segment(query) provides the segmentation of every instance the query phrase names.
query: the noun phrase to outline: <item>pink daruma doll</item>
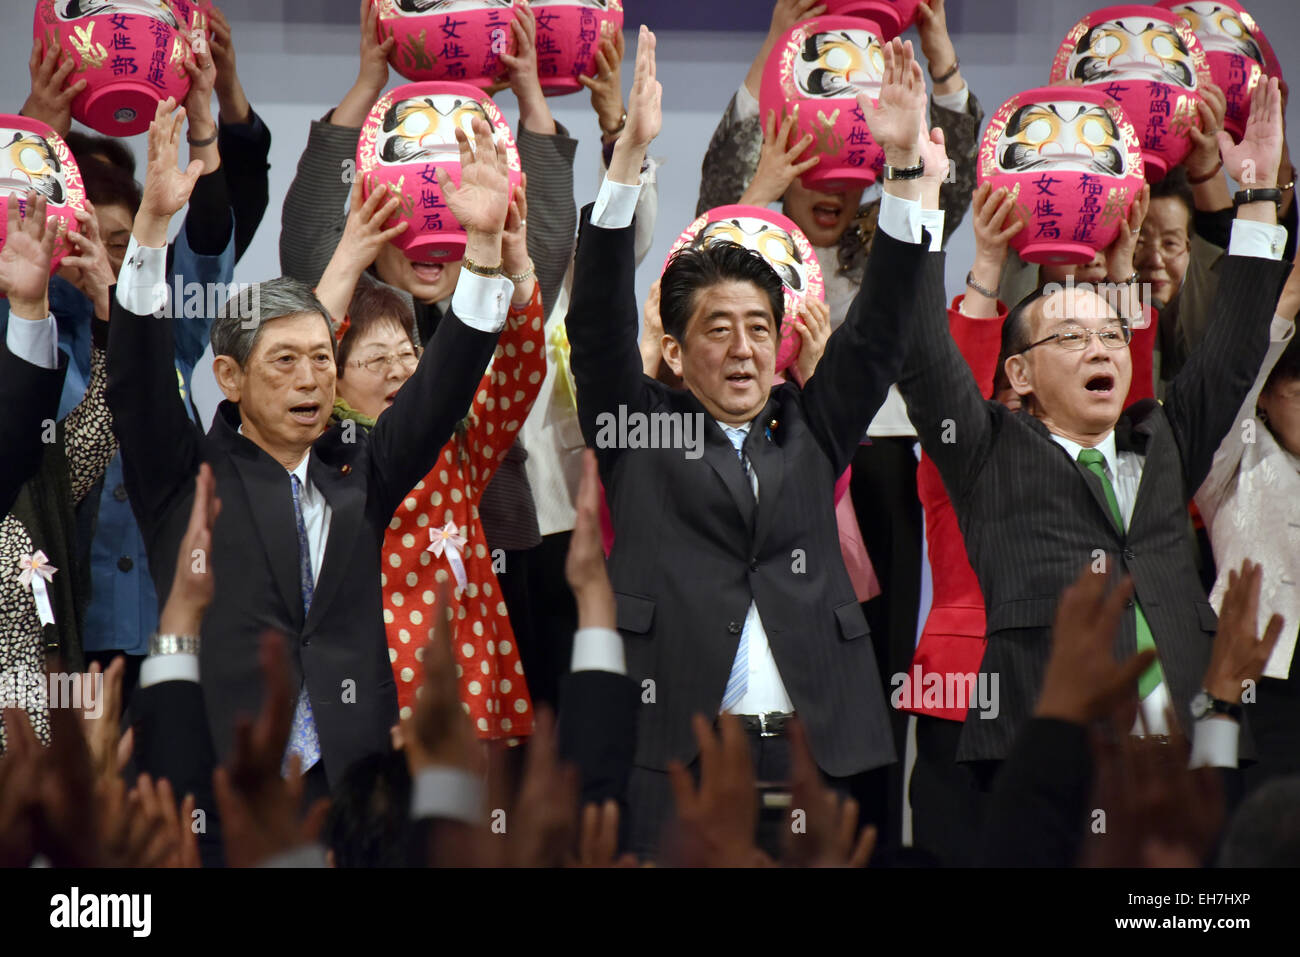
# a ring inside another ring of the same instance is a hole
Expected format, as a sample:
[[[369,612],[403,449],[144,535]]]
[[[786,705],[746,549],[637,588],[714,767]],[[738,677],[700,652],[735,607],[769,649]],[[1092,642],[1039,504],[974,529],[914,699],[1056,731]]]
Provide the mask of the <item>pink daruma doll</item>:
[[[1252,16],[1233,0],[1161,0],[1158,6],[1165,8],[1185,20],[1203,46],[1213,82],[1223,90],[1228,104],[1223,128],[1238,142],[1243,135],[1249,114],[1251,95],[1261,79],[1282,76],[1281,66],[1268,41]]]
[[[28,190],[45,197],[47,226],[55,228],[58,233],[51,262],[51,274],[73,247],[65,234],[79,230],[75,211],[85,209],[85,193],[77,165],[65,141],[43,122],[16,115],[0,115],[0,249],[4,244],[7,228],[6,210],[9,195],[19,197],[20,209],[25,216]]]
[[[744,205],[727,205],[712,209],[699,216],[679,237],[670,250],[664,268],[681,249],[707,246],[718,242],[729,241],[758,252],[778,274],[784,285],[786,314],[776,360],[776,371],[781,374],[797,360],[802,340],[794,327],[799,308],[809,298],[824,300],[824,281],[820,266],[809,240],[793,221],[764,207]]]
[[[459,147],[454,132],[459,127],[473,141],[472,122],[477,116],[494,129],[494,137],[506,147],[512,191],[522,179],[520,158],[508,125],[490,97],[478,88],[462,83],[431,82],[402,85],[380,98],[370,110],[360,135],[356,163],[366,197],[376,188],[386,188],[401,198],[401,205],[390,227],[400,220],[408,222],[408,229],[392,241],[413,263],[442,264],[462,259],[467,237],[447,205],[436,178],[436,167],[444,168],[456,186],[460,181]]]
[[[909,27],[916,19],[916,12],[922,0],[825,0],[826,16],[858,16],[870,20],[878,27],[882,39],[889,40],[899,35]]]
[[[545,95],[560,95],[574,93],[582,88],[576,78],[581,75],[594,76],[594,62],[601,40],[622,29],[624,20],[622,0],[533,0],[529,3],[536,17],[536,41],[540,82]]]
[[[1121,107],[1094,87],[1055,86],[1028,90],[1011,97],[994,113],[982,138],[978,155],[977,181],[1020,191],[1016,213],[1026,224],[1010,243],[1024,261],[1042,264],[1082,264],[1091,260],[1096,252],[1110,245],[1127,222],[1128,211],[1144,184],[1144,163],[1137,133]]]
[[[181,103],[189,92],[190,80],[184,64],[194,62],[188,36],[197,29],[209,34],[208,0],[38,0],[34,21],[34,36],[42,41],[45,50],[56,45],[72,57],[76,65],[67,82],[86,80],[86,87],[71,104],[71,116],[100,133],[111,136],[130,136],[146,131],[154,116],[158,102],[170,97]]]
[[[810,133],[815,139],[800,161],[819,155],[820,162],[800,177],[806,188],[833,193],[874,183],[884,165],[884,153],[872,138],[856,96],[863,92],[874,100],[878,96],[883,77],[883,50],[879,29],[870,21],[848,17],[818,17],[797,24],[776,43],[765,64],[760,94],[760,112],[765,124],[769,111],[776,111],[778,124],[798,106],[797,134],[792,134],[792,141]]]
[[[1185,158],[1191,148],[1188,130],[1202,126],[1197,107],[1201,99],[1200,88],[1211,80],[1201,44],[1183,19],[1159,7],[1130,5],[1103,8],[1082,19],[1068,32],[1057,53],[1049,81],[1054,84],[1079,84],[1093,87],[1117,101],[1133,123],[1140,140],[1148,179],[1156,183]]]
[[[420,81],[457,81],[487,88],[505,71],[499,55],[514,53],[512,0],[372,0],[379,16],[378,33],[380,41],[394,35],[397,39],[390,58],[391,65],[406,79]]]

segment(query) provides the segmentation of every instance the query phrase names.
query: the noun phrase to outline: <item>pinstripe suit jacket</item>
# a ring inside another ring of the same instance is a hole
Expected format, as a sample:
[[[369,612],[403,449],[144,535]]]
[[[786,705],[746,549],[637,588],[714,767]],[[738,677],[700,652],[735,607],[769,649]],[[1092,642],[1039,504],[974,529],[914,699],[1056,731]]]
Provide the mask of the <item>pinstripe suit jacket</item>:
[[[983,398],[948,331],[942,282],[943,254],[931,254],[899,384],[924,449],[937,466],[954,506],[986,602],[988,643],[980,674],[998,675],[999,711],[994,719],[969,710],[958,748],[958,760],[1003,759],[1034,707],[1050,647],[1051,630],[1059,594],[1103,551],[1112,570],[1130,575],[1152,632],[1179,721],[1187,722],[1190,699],[1201,685],[1218,621],[1199,582],[1193,551],[1187,535],[1187,504],[1208,473],[1216,449],[1251,386],[1269,343],[1269,327],[1285,264],[1237,255],[1225,258],[1213,323],[1204,343],[1169,386],[1164,405],[1148,399],[1127,408],[1116,425],[1117,448],[1146,456],[1129,531],[1117,531],[1099,481],[1056,443],[1040,420]],[[1135,652],[1135,616],[1129,613],[1116,640],[1115,654],[1127,657]],[[1251,756],[1249,736],[1242,734],[1242,757]]]
[[[814,759],[827,774],[845,776],[892,762],[894,750],[869,630],[841,557],[833,500],[834,487],[902,364],[902,327],[925,256],[923,248],[878,234],[862,289],[844,324],[831,336],[817,371],[802,391],[791,382],[777,386],[750,430],[744,449],[759,481],[757,504],[739,458],[719,425],[689,391],[672,389],[643,375],[637,340],[639,311],[634,292],[634,226],[610,230],[590,225],[590,207],[581,222],[568,327],[583,437],[596,450],[616,535],[609,566],[630,677],[642,688],[635,763],[661,771],[672,758],[689,763],[696,755],[691,715],[717,715],[750,601],[755,602],[786,689],[807,730]],[[600,448],[598,416],[626,411],[700,416],[704,426],[702,455],[690,459],[681,448]]]

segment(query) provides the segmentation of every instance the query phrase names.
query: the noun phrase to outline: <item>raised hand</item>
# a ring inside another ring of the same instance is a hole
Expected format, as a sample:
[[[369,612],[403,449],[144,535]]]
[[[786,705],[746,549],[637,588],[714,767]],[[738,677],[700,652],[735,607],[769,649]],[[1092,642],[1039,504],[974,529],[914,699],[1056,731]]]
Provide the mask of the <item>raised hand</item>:
[[[22,319],[43,320],[48,316],[48,280],[58,227],[46,223],[46,199],[30,190],[25,199],[25,213],[20,214],[18,197],[12,194],[7,197],[7,223],[4,244],[0,252],[0,291],[9,297],[12,314]]]
[[[586,868],[626,868],[639,866],[635,856],[631,854],[617,855],[618,837],[619,805],[612,797],[601,804],[589,803],[583,807],[579,827],[577,854],[569,859],[568,866]]]
[[[845,797],[825,785],[811,753],[802,724],[797,719],[789,725],[792,810],[803,810],[805,828],[797,832],[793,827],[785,836],[785,853],[781,863],[807,867],[864,867],[870,858],[877,836],[876,828],[869,826],[858,832],[859,804],[851,797]]]
[[[883,45],[884,72],[879,97],[874,103],[866,94],[859,94],[858,100],[873,138],[884,150],[886,162],[894,167],[915,165],[919,157],[918,144],[925,123],[926,91],[923,73],[915,59],[910,41],[904,42],[896,38]]]
[[[65,87],[65,83],[74,70],[76,63],[73,57],[64,53],[60,45],[52,44],[45,50],[42,38],[36,37],[29,62],[31,91],[20,112],[23,116],[46,123],[61,136],[66,137],[71,127],[71,103],[87,86],[84,77]]]
[[[1200,121],[1200,128],[1193,126],[1188,128],[1188,134],[1193,146],[1183,164],[1190,179],[1200,179],[1213,175],[1220,162],[1220,156],[1217,132],[1223,131],[1227,105],[1226,96],[1217,85],[1210,83],[1200,87],[1202,98],[1196,103]]]
[[[923,208],[930,209],[938,209],[940,204],[939,198],[942,187],[948,176],[950,161],[946,152],[945,136],[942,129],[937,127],[927,131],[923,123],[917,142],[917,150],[924,168],[923,174],[919,181]]]
[[[970,275],[982,288],[997,291],[1010,240],[1024,228],[1024,220],[1014,215],[1020,189],[1018,184],[1010,190],[1000,187],[994,190],[991,183],[987,182],[977,187],[972,196],[972,218],[976,240],[976,252]],[[978,318],[992,318],[998,314],[997,297],[989,298],[969,284],[960,307],[962,314]]]
[[[221,501],[216,495],[214,474],[209,464],[202,463],[198,472],[188,526],[179,546],[173,581],[160,617],[160,632],[169,634],[194,635],[199,633],[201,620],[214,594],[215,584],[213,572],[212,536],[214,524],[221,509]]]
[[[621,80],[621,67],[625,50],[622,30],[612,29],[601,41],[594,59],[595,74],[591,76],[579,75],[576,80],[591,92],[591,105],[597,116],[598,124],[604,139],[608,141],[620,134],[625,112]]]
[[[89,748],[94,774],[97,780],[110,780],[120,775],[130,758],[134,729],[128,728],[124,734],[120,729],[122,709],[122,687],[125,668],[125,657],[118,655],[108,668],[102,671],[98,662],[92,663],[89,673],[83,675],[83,688],[88,681],[92,685],[102,674],[102,688],[96,696],[83,695],[84,734]]]
[[[197,30],[190,34],[188,42],[194,58],[183,63],[191,82],[190,89],[183,103],[190,121],[192,138],[205,139],[214,131],[211,112],[211,100],[218,75],[217,67],[207,38],[203,31]]]
[[[87,197],[84,201],[85,210],[76,210],[76,217],[80,227],[79,231],[68,233],[67,238],[74,247],[74,252],[61,260],[57,274],[69,281],[95,304],[95,318],[105,321],[109,320],[109,289],[117,280],[99,231],[98,222],[93,205]]]
[[[770,860],[755,846],[754,839],[758,811],[753,768],[748,744],[738,718],[730,714],[718,715],[719,735],[715,735],[706,718],[696,713],[691,722],[699,747],[700,780],[697,787],[685,767],[678,761],[669,762],[668,771],[676,803],[676,832],[669,844],[672,863],[689,866],[750,867],[770,865]]]
[[[574,842],[580,784],[577,767],[560,761],[555,730],[555,719],[549,708],[543,705],[537,712],[533,733],[529,739],[520,788],[509,816],[510,822],[506,834],[505,862],[511,866],[530,867],[561,866],[569,860]]]
[[[455,186],[446,170],[440,166],[436,169],[437,179],[450,210],[467,233],[499,237],[504,228],[509,209],[510,195],[509,172],[505,145],[494,139],[491,126],[481,118],[475,117],[471,123],[475,141],[472,147],[464,131],[458,127],[455,134],[459,148],[460,184]]]
[[[765,206],[780,199],[796,178],[816,166],[821,158],[816,154],[801,163],[798,159],[814,141],[813,134],[807,133],[791,144],[791,138],[797,129],[798,105],[777,126],[775,111],[769,111],[758,166],[754,176],[740,199],[740,204]]]
[[[363,273],[374,261],[385,245],[408,228],[407,221],[400,221],[388,229],[383,225],[398,212],[401,202],[401,194],[383,187],[374,188],[368,197],[363,196],[370,174],[362,174],[353,183],[349,211],[342,236],[316,288],[316,295],[336,323],[345,316],[358,281]]]
[[[946,21],[945,0],[929,0],[918,5],[916,12],[916,25],[919,36],[922,54],[926,59],[931,77],[935,76],[938,70],[940,76],[957,64],[957,57],[949,33]],[[956,83],[958,78],[954,77],[946,83]]]
[[[204,172],[204,164],[198,160],[192,160],[184,171],[178,168],[179,145],[186,116],[184,108],[176,109],[175,99],[169,97],[159,103],[148,133],[148,163],[142,199],[132,232],[140,245],[157,248],[166,246],[167,228],[172,216],[186,204],[199,177]]]
[[[774,6],[769,29],[769,37],[778,38],[799,22],[826,13],[826,4],[821,0],[777,0]]]
[[[634,184],[640,183],[640,172],[647,148],[660,131],[662,124],[662,85],[656,80],[655,35],[643,24],[640,29],[634,74],[624,129],[617,140],[607,175],[612,182]]]
[[[1204,682],[1205,689],[1213,696],[1222,700],[1240,703],[1246,685],[1257,683],[1286,623],[1281,615],[1271,615],[1261,639],[1258,630],[1258,608],[1263,576],[1262,565],[1244,559],[1240,571],[1229,570],[1229,583],[1221,605],[1217,630]]]
[[[516,0],[510,27],[515,43],[516,52],[512,55],[504,52],[500,54],[501,63],[506,66],[509,84],[520,106],[520,125],[534,132],[549,135],[555,132],[554,122],[540,83],[536,42],[536,17],[527,3]]]
[[[221,120],[226,123],[242,124],[250,120],[251,108],[237,73],[235,51],[231,27],[223,12],[214,4],[210,7],[211,53],[217,70],[215,89],[219,100]]]
[[[380,23],[374,0],[361,0],[360,15],[360,54],[358,75],[353,85],[330,117],[330,124],[348,127],[360,127],[374,102],[378,99],[389,79],[389,58],[396,45],[396,36],[389,36],[381,41],[378,36]]]
[[[1122,663],[1115,661],[1112,648],[1127,602],[1133,591],[1132,581],[1125,577],[1106,594],[1109,577],[1086,568],[1060,598],[1053,631],[1052,646],[1034,715],[1084,725],[1109,716],[1129,700],[1136,704],[1137,679],[1156,657],[1154,650],[1141,651]]]
[[[288,665],[282,636],[270,633],[262,637],[259,655],[264,682],[263,705],[255,725],[243,716],[236,721],[233,752],[227,764],[213,771],[214,793],[221,817],[227,861],[231,867],[254,866],[271,857],[316,840],[328,814],[329,800],[321,799],[300,818],[303,785],[298,755],[290,757],[287,779],[280,774],[291,725],[292,709]]]
[[[1277,173],[1284,145],[1280,92],[1277,77],[1272,77],[1267,84],[1260,83],[1253,92],[1247,126],[1240,143],[1234,144],[1229,134],[1221,130],[1216,134],[1226,173],[1245,188],[1271,188],[1277,185]]]
[[[502,238],[502,270],[509,276],[525,275],[533,271],[533,264],[527,248],[527,201],[526,197],[527,175],[523,174],[520,185],[511,199]],[[524,282],[516,283],[512,301],[517,306],[526,305],[531,298],[536,282],[535,276],[530,275]]]
[[[596,455],[591,449],[583,450],[582,477],[575,503],[576,517],[565,566],[566,579],[575,596],[579,618],[579,627],[616,627],[616,611],[615,598],[606,568],[600,525],[600,485]]]
[[[801,386],[811,379],[823,354],[832,331],[831,327],[829,307],[820,300],[810,297],[804,301],[799,311],[798,318],[795,322],[795,329],[801,340],[800,352],[796,361],[796,373]]]
[[[26,712],[16,708],[5,708],[0,716],[5,728],[6,749],[0,756],[0,867],[27,867],[36,853],[40,806],[40,779],[39,775],[41,747],[32,730]]]

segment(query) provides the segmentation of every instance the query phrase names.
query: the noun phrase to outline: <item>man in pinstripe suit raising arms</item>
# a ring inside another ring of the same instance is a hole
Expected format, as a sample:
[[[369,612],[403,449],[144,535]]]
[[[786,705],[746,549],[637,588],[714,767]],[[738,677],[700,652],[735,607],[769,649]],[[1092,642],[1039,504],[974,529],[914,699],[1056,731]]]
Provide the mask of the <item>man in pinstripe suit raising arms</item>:
[[[935,461],[952,500],[986,601],[988,643],[980,675],[998,676],[999,708],[968,712],[957,752],[958,761],[973,762],[982,788],[1032,712],[1041,684],[1058,597],[1083,567],[1131,576],[1136,590],[1114,650],[1121,659],[1154,646],[1159,659],[1140,680],[1141,731],[1167,734],[1166,706],[1186,732],[1194,727],[1203,763],[1236,766],[1241,688],[1207,679],[1209,698],[1201,696],[1217,620],[1198,580],[1195,555],[1186,534],[1188,500],[1200,485],[1266,353],[1277,294],[1286,270],[1280,261],[1286,232],[1276,224],[1276,175],[1282,143],[1280,96],[1275,81],[1256,93],[1247,130],[1240,145],[1219,133],[1226,173],[1253,188],[1239,193],[1231,244],[1223,265],[1214,323],[1201,347],[1171,384],[1163,405],[1148,399],[1123,409],[1131,374],[1129,317],[1140,314],[1131,257],[1146,203],[1145,190],[1108,257],[1108,278],[1120,292],[1108,297],[1080,287],[1042,287],[1013,308],[1003,327],[1004,370],[1024,406],[1018,413],[985,399],[947,331],[942,288],[943,256],[931,255],[899,385],[926,453]],[[1250,741],[1243,735],[1240,750],[1249,757]]]

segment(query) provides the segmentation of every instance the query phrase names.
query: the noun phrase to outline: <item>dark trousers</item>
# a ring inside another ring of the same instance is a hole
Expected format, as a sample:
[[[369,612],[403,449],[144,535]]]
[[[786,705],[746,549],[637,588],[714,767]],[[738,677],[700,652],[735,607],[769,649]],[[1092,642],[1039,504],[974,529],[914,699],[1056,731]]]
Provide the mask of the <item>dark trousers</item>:
[[[923,521],[916,480],[917,463],[913,438],[883,438],[859,447],[853,459],[850,492],[862,537],[882,591],[880,595],[862,605],[871,633],[885,701],[891,700],[891,676],[908,670],[915,650],[920,600]],[[867,797],[870,805],[884,809],[879,822],[878,846],[887,853],[900,846],[904,789],[902,756],[906,745],[907,713],[891,709],[890,720],[896,751],[901,759],[893,765],[872,773],[866,785],[876,792]]]
[[[498,576],[534,708],[545,703],[558,712],[560,680],[569,670],[577,621],[576,604],[563,573],[572,533],[562,532],[543,537],[541,544],[531,549],[505,552],[505,571]]]
[[[1258,754],[1258,762],[1245,768],[1243,773],[1245,793],[1250,793],[1269,780],[1278,777],[1300,774],[1300,677],[1293,674],[1288,680],[1261,678],[1257,684],[1256,701],[1246,706],[1246,712]],[[1286,627],[1295,627],[1294,623],[1288,622]]]
[[[756,787],[754,799],[759,808],[755,839],[756,845],[775,860],[781,860],[792,832],[791,807],[787,801],[777,803],[771,799],[778,793],[788,792],[791,773],[791,756],[789,740],[784,734],[764,737],[756,733],[747,733]],[[676,807],[667,772],[634,766],[629,777],[627,811],[623,821],[621,846],[644,860],[655,860],[671,836],[666,830],[675,818]],[[859,804],[859,828],[874,823],[880,831],[880,816],[884,809],[876,799],[881,790],[880,777],[887,767],[846,777],[822,776],[826,785],[846,796],[855,798]],[[698,758],[687,767],[698,784],[700,770]]]
[[[987,795],[969,765],[959,764],[955,759],[962,723],[919,714],[916,727],[916,756],[910,780],[909,795],[913,819],[913,847],[934,858],[941,866],[967,867],[976,865]]]

